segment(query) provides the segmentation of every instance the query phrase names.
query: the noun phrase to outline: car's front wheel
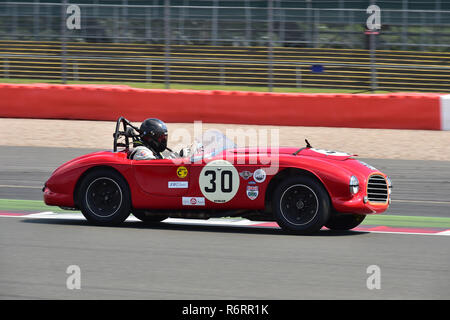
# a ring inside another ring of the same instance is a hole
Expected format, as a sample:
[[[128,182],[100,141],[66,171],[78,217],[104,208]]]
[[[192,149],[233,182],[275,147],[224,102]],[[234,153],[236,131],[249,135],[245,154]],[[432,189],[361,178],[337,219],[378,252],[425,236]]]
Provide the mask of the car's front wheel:
[[[272,206],[274,216],[280,227],[289,232],[297,234],[310,234],[319,231],[328,220],[330,212],[330,200],[327,192],[320,182],[308,176],[293,176],[280,183],[273,193]]]
[[[329,219],[327,223],[325,225],[326,228],[333,230],[349,230],[354,228],[361,224],[364,220],[366,216],[365,215],[357,214],[332,214]]]
[[[104,169],[98,169],[87,174],[82,181],[79,188],[78,197],[79,206],[84,216],[89,222],[100,225],[117,225],[123,222],[130,214],[130,193],[128,185],[123,177],[118,173],[112,170]]]

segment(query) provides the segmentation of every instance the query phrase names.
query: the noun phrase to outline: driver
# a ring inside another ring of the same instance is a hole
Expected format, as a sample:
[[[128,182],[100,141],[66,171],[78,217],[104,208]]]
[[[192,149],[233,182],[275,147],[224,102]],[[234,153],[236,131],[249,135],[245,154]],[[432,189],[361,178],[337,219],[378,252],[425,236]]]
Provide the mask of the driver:
[[[141,160],[164,159],[161,153],[167,149],[168,131],[166,126],[164,122],[158,119],[152,118],[148,118],[141,123],[140,130],[140,139],[134,141],[133,146],[134,148],[130,155],[130,159],[137,160]]]

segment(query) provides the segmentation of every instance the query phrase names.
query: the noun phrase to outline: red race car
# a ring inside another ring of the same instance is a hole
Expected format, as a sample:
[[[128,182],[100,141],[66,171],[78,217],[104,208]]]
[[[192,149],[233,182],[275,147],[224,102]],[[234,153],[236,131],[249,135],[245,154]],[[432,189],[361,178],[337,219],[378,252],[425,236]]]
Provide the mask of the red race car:
[[[131,213],[141,220],[148,222],[159,222],[169,217],[205,219],[216,217],[239,217],[262,221],[276,221],[281,227],[289,232],[300,234],[308,234],[316,232],[324,226],[330,229],[349,230],[360,224],[367,214],[383,213],[390,205],[391,181],[385,174],[349,154],[312,148],[309,144],[299,149],[287,147],[275,148],[238,148],[220,132],[212,130],[205,133],[201,139],[179,154],[171,152],[169,158],[149,160],[130,160],[130,140],[139,139],[139,129],[121,116],[116,125],[113,150],[92,153],[71,160],[55,170],[44,186],[44,200],[47,205],[59,206],[66,209],[80,209],[88,221],[102,225],[115,225],[124,221]]]

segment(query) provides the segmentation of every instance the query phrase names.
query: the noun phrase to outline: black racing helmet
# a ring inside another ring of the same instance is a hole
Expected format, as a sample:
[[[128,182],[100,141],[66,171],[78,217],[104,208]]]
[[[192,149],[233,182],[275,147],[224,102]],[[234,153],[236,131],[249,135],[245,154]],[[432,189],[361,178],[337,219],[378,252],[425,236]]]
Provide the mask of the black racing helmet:
[[[141,139],[144,144],[152,149],[157,152],[163,152],[167,148],[168,132],[167,128],[164,122],[158,119],[152,118],[148,118],[141,123],[140,129]]]

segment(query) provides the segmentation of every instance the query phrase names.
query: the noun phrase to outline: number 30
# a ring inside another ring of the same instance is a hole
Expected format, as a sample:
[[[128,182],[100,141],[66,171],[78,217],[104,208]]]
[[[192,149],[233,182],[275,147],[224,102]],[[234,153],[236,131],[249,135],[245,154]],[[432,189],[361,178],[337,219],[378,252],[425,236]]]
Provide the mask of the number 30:
[[[226,193],[231,193],[232,191],[232,183],[233,175],[231,171],[225,170],[220,172],[220,182],[221,192]],[[205,186],[204,191],[209,193],[213,193],[216,192],[216,177],[217,179],[216,171],[211,170],[207,170],[206,172],[205,170],[205,176],[211,176],[210,182],[210,186]]]

